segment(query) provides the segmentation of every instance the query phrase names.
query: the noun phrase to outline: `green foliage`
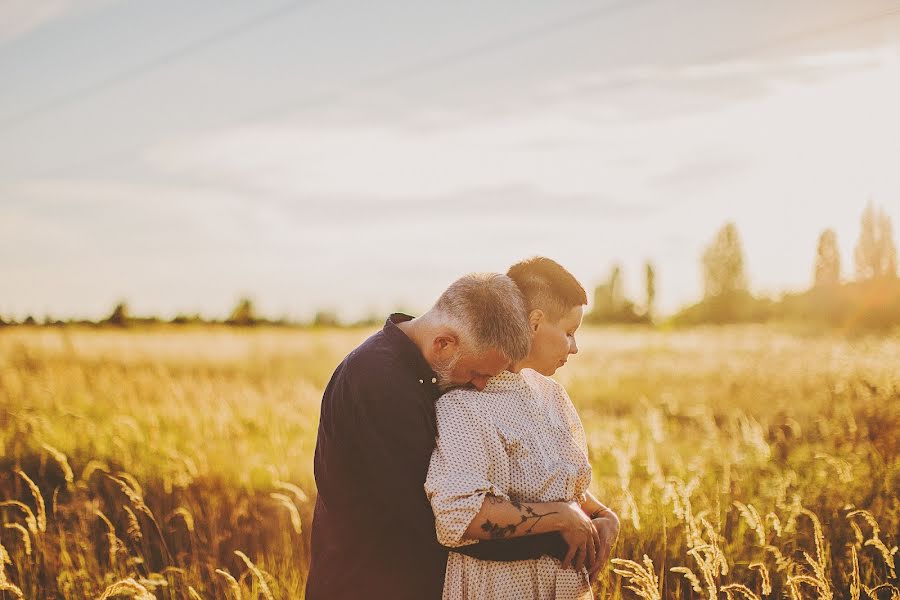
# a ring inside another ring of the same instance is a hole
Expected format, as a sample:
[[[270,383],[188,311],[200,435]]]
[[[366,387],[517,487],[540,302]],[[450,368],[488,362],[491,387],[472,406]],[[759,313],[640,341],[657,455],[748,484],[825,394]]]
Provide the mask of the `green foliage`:
[[[865,280],[884,277],[895,277],[897,273],[897,261],[896,248],[894,244],[890,218],[883,209],[876,208],[871,201],[862,214],[860,234],[854,254],[856,266],[857,280]]]
[[[124,326],[128,325],[131,318],[130,316],[130,312],[126,303],[124,301],[117,303],[110,315],[104,320],[105,323],[117,326]]]
[[[840,284],[841,270],[841,266],[840,255],[837,244],[836,233],[831,229],[827,229],[820,235],[817,250],[814,271],[814,287],[834,286]]]
[[[255,311],[253,301],[247,297],[241,298],[229,317],[227,323],[235,325],[246,326],[250,326],[256,324],[258,320]]]
[[[745,291],[747,287],[742,246],[736,226],[732,223],[727,223],[717,234],[713,242],[708,246],[703,255],[702,261],[704,280],[704,297],[709,298],[720,297],[726,300],[735,297],[735,293]],[[728,310],[739,311],[736,307]]]
[[[622,273],[620,265],[614,265],[608,282],[595,288],[591,311],[585,315],[585,322],[594,324],[611,323],[645,323],[649,321],[648,315],[639,313],[634,303],[625,297],[622,281]]]

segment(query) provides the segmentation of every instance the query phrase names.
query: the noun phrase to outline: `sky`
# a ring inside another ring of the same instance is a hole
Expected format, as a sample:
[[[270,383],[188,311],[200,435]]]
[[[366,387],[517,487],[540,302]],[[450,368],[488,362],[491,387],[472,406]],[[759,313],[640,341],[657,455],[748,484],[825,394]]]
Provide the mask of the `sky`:
[[[250,296],[264,315],[303,318],[327,308],[349,319],[401,309],[420,314],[455,277],[471,271],[502,271],[519,259],[538,254],[555,258],[592,290],[620,263],[628,296],[642,304],[644,261],[656,265],[658,309],[667,314],[701,297],[700,255],[722,225],[734,221],[741,235],[751,290],[768,296],[809,287],[818,236],[826,227],[836,230],[845,277],[851,277],[860,216],[869,200],[882,207],[900,230],[900,1],[762,0],[723,3],[713,0],[469,1],[256,0],[9,0],[0,4],[0,316],[100,317],[124,299],[135,314],[225,316],[241,296]]]

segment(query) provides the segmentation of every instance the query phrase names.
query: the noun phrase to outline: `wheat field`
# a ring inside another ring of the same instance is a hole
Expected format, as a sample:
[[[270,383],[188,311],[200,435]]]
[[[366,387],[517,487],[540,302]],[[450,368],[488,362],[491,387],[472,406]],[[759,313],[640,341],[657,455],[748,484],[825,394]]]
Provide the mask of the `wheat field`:
[[[314,494],[312,459],[321,393],[336,363],[372,331],[160,326],[146,329],[7,328],[0,335],[0,598],[290,599],[303,597]],[[898,532],[900,528],[900,337],[805,336],[761,325],[672,331],[596,328],[579,333],[581,352],[558,374],[579,410],[589,437],[595,493],[621,515],[622,529],[612,563],[597,584],[598,598],[898,598]]]

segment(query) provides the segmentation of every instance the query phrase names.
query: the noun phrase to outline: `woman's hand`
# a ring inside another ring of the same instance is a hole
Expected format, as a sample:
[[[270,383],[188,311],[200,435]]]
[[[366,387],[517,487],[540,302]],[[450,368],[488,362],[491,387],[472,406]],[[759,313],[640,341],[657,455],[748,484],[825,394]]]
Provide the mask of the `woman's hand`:
[[[620,524],[618,516],[612,511],[607,509],[591,521],[598,535],[599,539],[597,546],[597,551],[589,565],[589,579],[591,583],[595,582],[599,574],[607,563],[610,557],[612,549],[616,542],[620,528]]]
[[[559,532],[568,546],[568,551],[562,562],[562,568],[568,568],[572,565],[578,572],[587,564],[592,564],[592,557],[596,556],[602,541],[595,526],[581,508],[578,502],[562,503],[563,508],[560,513],[561,521]]]

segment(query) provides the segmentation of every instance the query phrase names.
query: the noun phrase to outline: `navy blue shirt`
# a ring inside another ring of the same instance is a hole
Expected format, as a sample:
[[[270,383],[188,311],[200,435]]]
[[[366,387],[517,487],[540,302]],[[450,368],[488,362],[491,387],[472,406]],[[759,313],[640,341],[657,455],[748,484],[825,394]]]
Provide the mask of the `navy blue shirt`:
[[[336,369],[323,395],[314,464],[318,494],[312,526],[310,568],[306,591],[307,600],[339,600],[343,598],[440,599],[448,550],[437,542],[433,512],[423,489],[437,433],[434,403],[440,394],[435,375],[415,344],[396,324],[413,318],[399,313],[390,315],[383,328],[350,353]],[[454,550],[487,560],[520,560],[548,554],[562,558],[567,547],[557,533],[506,540],[486,541]]]

